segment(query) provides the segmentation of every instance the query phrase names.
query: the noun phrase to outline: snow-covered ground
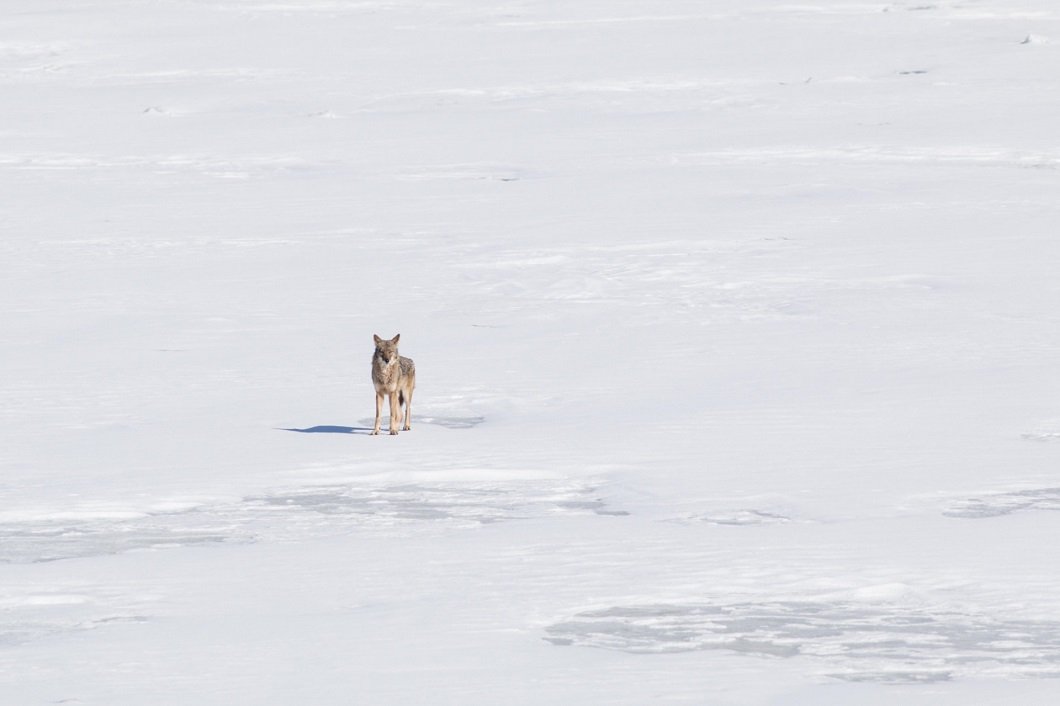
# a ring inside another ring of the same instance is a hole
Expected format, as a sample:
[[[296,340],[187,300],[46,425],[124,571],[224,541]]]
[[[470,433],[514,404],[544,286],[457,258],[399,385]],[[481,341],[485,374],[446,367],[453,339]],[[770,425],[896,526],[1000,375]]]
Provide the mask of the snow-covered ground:
[[[7,0],[0,35],[0,704],[344,704],[1053,704],[1060,696],[1060,239],[1060,90],[1060,9],[1054,0],[721,0],[289,0]],[[396,334],[419,371],[412,432],[372,438],[371,336]]]

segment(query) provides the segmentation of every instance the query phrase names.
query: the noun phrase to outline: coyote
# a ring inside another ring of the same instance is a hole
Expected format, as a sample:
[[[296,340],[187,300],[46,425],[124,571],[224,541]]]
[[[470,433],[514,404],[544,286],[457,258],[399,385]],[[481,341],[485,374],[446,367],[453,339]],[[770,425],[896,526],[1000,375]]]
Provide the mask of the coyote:
[[[379,435],[384,394],[389,397],[390,420],[389,429],[390,435],[397,435],[402,404],[404,407],[404,419],[403,430],[410,431],[411,404],[415,381],[415,367],[412,359],[398,355],[398,345],[400,333],[389,340],[383,340],[377,335],[373,335],[376,348],[372,358],[371,373],[376,395],[375,420],[373,435]]]

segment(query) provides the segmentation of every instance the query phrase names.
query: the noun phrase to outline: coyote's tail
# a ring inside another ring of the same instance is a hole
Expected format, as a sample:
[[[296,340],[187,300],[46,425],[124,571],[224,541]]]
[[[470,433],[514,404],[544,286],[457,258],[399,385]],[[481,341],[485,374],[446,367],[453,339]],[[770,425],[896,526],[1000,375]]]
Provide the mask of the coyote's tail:
[[[399,405],[404,405],[405,401],[403,391],[399,391],[398,397],[399,401]]]

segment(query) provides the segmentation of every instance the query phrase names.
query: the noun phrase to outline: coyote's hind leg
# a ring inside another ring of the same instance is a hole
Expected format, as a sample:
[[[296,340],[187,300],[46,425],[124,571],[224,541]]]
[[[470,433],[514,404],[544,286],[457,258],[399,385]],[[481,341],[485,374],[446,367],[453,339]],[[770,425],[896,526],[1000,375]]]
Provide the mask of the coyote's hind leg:
[[[389,435],[397,435],[399,431],[400,404],[398,401],[398,393],[394,392],[389,395],[390,422],[389,429]]]
[[[411,422],[411,406],[413,389],[409,389],[405,394],[405,399],[404,422],[403,431],[407,431],[411,429],[410,420]]]

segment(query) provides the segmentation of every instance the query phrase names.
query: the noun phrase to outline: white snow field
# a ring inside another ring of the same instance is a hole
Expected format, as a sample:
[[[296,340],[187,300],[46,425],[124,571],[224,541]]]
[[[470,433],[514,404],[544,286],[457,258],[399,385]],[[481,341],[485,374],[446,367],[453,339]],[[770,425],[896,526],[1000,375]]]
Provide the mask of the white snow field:
[[[1060,698],[1060,152],[1060,7],[1055,0],[201,0],[5,0],[0,30],[0,703],[120,705],[347,704],[1056,704]],[[411,432],[372,437],[371,336],[396,334],[419,370]]]

